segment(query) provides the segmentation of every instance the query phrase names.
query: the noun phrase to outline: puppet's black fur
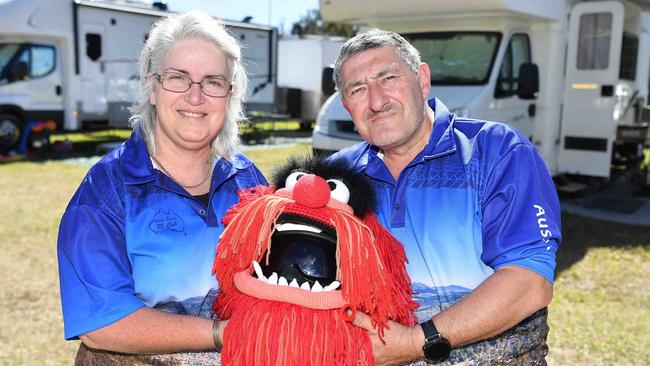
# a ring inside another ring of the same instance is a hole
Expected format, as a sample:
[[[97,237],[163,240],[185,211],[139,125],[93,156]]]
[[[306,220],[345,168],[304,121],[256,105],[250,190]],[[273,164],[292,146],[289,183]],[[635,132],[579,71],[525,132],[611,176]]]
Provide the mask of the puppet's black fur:
[[[369,178],[364,173],[356,172],[345,162],[340,160],[336,161],[329,161],[311,156],[306,155],[304,156],[297,156],[289,158],[284,164],[275,169],[272,175],[272,182],[277,189],[285,187],[286,178],[292,173],[298,171],[317,175],[325,179],[337,179],[342,181],[348,188],[350,192],[350,197],[348,205],[352,207],[356,216],[363,217],[367,212],[375,210],[377,203],[376,193],[373,189]]]

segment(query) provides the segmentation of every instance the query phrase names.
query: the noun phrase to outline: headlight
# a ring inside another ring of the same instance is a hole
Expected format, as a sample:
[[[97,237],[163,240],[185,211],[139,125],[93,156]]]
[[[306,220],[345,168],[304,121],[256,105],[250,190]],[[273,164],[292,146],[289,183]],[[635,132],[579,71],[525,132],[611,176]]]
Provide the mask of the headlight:
[[[465,118],[469,118],[470,116],[470,112],[468,108],[464,107],[460,107],[458,108],[452,109],[450,112],[454,114],[458,117]]]
[[[325,118],[318,118],[316,124],[314,128],[314,132],[321,133],[319,134],[327,135],[329,131],[328,124],[329,121]]]

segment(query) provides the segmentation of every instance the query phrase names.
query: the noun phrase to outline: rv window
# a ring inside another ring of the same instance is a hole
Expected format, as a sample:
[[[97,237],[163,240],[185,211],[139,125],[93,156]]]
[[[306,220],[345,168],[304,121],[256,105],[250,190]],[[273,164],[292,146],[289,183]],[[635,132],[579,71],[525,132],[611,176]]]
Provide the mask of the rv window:
[[[16,53],[20,45],[18,44],[0,44],[0,80],[7,79],[7,72],[4,67],[9,63]]]
[[[28,46],[23,48],[17,59],[11,63],[9,74],[9,81],[21,81],[29,79],[30,75],[29,69],[30,61],[30,49]]]
[[[87,33],[85,37],[86,39],[86,53],[89,58],[93,61],[97,61],[101,57],[102,53],[101,40],[101,35],[93,33]]]
[[[577,69],[606,69],[609,65],[609,57],[612,22],[612,13],[595,13],[593,14],[585,14],[581,16],[580,21],[577,64]]]
[[[31,48],[31,57],[32,61],[31,68],[31,77],[39,77],[44,76],[48,74],[54,69],[55,63],[55,52],[54,48],[49,46],[33,45]]]
[[[0,80],[4,79],[10,82],[32,78],[42,77],[52,72],[55,66],[55,51],[53,46],[26,44],[21,45],[17,44],[5,44],[0,46]]]
[[[495,91],[495,97],[498,98],[508,97],[516,94],[518,89],[519,68],[522,64],[531,62],[530,44],[528,35],[524,34],[516,34],[512,36],[502,63]]]
[[[625,32],[623,36],[622,45],[620,66],[619,77],[621,79],[634,81],[636,77],[636,70],[638,47],[638,38],[633,34]]]
[[[501,33],[475,32],[440,32],[438,33],[429,33],[407,34],[403,35],[421,52],[422,61],[430,65],[432,85],[481,85],[487,83],[501,37]]]

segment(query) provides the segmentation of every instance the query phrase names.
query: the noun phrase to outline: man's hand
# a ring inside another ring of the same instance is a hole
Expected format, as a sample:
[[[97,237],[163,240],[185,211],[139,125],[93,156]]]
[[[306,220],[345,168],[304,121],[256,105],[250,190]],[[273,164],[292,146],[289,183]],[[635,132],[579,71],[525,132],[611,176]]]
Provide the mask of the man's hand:
[[[384,331],[383,342],[379,337],[377,330],[373,328],[370,316],[358,310],[352,324],[366,330],[370,338],[372,346],[374,359],[377,365],[394,365],[424,357],[422,347],[424,343],[424,335],[420,326],[412,327],[408,327],[392,321],[388,322],[387,327]],[[352,310],[348,309],[346,315],[352,316]]]

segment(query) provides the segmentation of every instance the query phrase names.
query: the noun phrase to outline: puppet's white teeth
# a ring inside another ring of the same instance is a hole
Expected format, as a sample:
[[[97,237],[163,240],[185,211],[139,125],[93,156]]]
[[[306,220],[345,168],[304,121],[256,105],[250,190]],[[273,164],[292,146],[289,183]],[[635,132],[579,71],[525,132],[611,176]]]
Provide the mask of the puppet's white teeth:
[[[267,279],[267,283],[275,285],[279,284],[278,283],[278,276],[276,272],[273,272],[269,278]]]
[[[258,262],[254,261],[252,263],[256,274],[258,278],[259,279],[263,281],[267,281],[267,279],[265,275],[264,275],[260,266]]]
[[[312,287],[308,284],[310,283],[306,281],[300,286],[295,278],[289,283],[285,277],[281,276],[274,272],[267,278],[263,273],[261,267],[257,261],[251,261],[258,279],[269,284],[275,285],[286,286],[303,289],[304,290],[314,292],[323,292],[337,290],[340,286],[340,281],[334,281],[328,285],[323,287],[317,280]]]
[[[340,282],[338,281],[333,281],[332,283],[324,287],[323,291],[330,291],[335,290],[340,286]]]
[[[314,285],[312,287],[311,291],[314,292],[322,292],[323,290],[323,288],[318,281],[315,281]]]
[[[285,231],[304,231],[317,233],[321,233],[323,231],[322,230],[315,227],[302,224],[288,223],[282,223],[284,224],[279,224],[275,226],[275,230],[280,232]]]
[[[282,276],[281,275],[278,279],[278,285],[283,286],[288,286],[288,282],[287,279]]]

